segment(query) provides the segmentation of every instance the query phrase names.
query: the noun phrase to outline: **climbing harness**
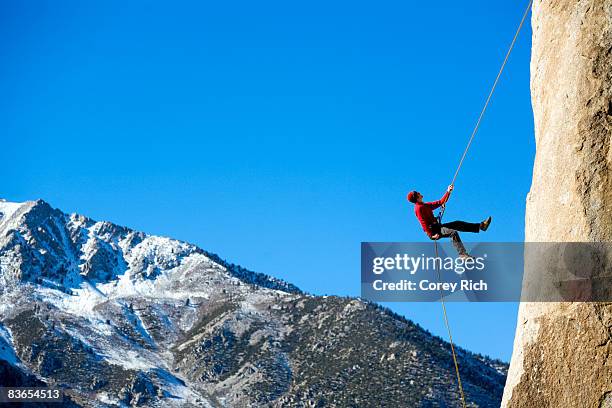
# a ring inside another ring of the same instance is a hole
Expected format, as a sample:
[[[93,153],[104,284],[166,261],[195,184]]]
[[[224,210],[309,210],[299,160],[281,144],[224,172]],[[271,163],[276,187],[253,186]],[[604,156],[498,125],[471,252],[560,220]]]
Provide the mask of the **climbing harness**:
[[[454,185],[458,175],[476,134],[478,131],[483,118],[508,60],[534,0],[530,0],[524,12],[523,16],[517,29],[493,84],[475,125],[455,172],[451,184]],[[444,321],[449,337],[449,341],[457,379],[458,387],[463,408],[466,408],[466,402],[460,374],[457,356],[455,350],[451,331],[442,290],[440,290],[440,301],[442,306]],[[441,209],[437,217],[439,224],[441,225],[446,206],[442,205]],[[434,264],[437,275],[438,283],[441,280],[440,271],[435,262]],[[437,240],[434,243],[436,260],[438,257],[438,245]]]

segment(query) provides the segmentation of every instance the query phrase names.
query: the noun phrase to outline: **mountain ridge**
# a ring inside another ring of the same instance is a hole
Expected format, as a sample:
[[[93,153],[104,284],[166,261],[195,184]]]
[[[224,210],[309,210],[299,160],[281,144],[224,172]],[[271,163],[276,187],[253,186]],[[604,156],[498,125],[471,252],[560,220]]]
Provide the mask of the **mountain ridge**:
[[[387,309],[355,298],[323,297],[306,294],[290,283],[237,266],[186,242],[146,234],[107,222],[98,222],[77,214],[66,214],[40,199],[20,204],[0,202],[0,293],[0,325],[9,335],[0,338],[3,347],[10,349],[15,361],[9,364],[47,383],[67,385],[71,400],[82,406],[401,406],[459,406],[448,343]],[[508,365],[458,348],[467,396],[475,406],[498,406]],[[372,381],[377,392],[374,396],[362,386]]]

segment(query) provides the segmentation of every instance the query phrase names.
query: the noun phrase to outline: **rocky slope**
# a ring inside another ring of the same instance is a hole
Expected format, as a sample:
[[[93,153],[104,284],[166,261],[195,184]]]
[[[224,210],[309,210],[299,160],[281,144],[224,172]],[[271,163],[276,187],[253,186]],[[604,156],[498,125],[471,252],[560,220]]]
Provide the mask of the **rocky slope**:
[[[532,21],[533,41],[531,68],[531,86],[536,136],[536,155],[531,189],[527,199],[526,222],[526,242],[612,242],[612,203],[611,152],[610,147],[612,123],[612,1],[540,0],[534,2]],[[612,407],[612,306],[608,303],[567,303],[524,303],[520,307],[513,355],[503,403],[507,407]],[[526,265],[525,281],[535,280],[533,274],[549,274],[554,270],[554,264],[544,265],[531,258]],[[606,260],[590,259],[601,263],[590,270],[595,273],[606,270]]]
[[[282,281],[227,263],[216,256],[184,242],[151,236],[106,222],[97,222],[77,214],[67,215],[42,201],[19,203],[0,202],[0,385],[46,384],[64,388],[70,399],[66,406],[105,407],[109,406],[192,407],[449,407],[460,406],[448,344],[414,324],[378,306],[350,298],[311,296]],[[459,348],[460,365],[467,397],[472,407],[499,407],[507,366]]]

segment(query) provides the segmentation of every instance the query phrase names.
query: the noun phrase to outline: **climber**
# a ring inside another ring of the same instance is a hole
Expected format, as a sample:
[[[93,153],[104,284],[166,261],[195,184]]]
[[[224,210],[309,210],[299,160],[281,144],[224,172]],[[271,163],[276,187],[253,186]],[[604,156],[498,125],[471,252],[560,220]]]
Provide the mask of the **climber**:
[[[470,223],[462,221],[455,221],[441,224],[437,218],[433,215],[433,210],[446,204],[454,187],[451,184],[444,195],[440,200],[431,202],[423,202],[423,195],[416,191],[412,191],[408,193],[407,198],[411,203],[415,204],[415,214],[421,224],[423,229],[430,239],[435,240],[442,238],[450,237],[456,250],[462,258],[470,257],[465,248],[459,236],[458,232],[471,232],[476,233],[487,230],[493,218],[489,217],[480,223]]]

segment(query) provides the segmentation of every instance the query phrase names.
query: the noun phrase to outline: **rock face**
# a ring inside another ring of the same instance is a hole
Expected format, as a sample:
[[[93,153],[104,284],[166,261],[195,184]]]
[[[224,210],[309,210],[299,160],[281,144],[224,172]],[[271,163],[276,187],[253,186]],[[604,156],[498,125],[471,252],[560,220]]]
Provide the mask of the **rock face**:
[[[532,9],[533,45],[531,65],[531,88],[536,137],[536,155],[531,189],[527,199],[525,237],[527,242],[589,242],[612,241],[612,153],[610,149],[612,117],[612,0],[536,0]],[[612,305],[600,303],[524,303],[520,307],[512,361],[502,403],[503,407],[612,407]],[[530,264],[526,261],[526,278],[530,272]]]
[[[63,406],[104,407],[329,407],[460,407],[460,402],[455,381],[449,344],[388,310],[355,298],[307,295],[289,283],[233,265],[193,245],[168,238],[152,236],[106,222],[98,222],[76,214],[68,215],[41,201],[18,204],[0,201],[0,385],[46,385],[64,388],[67,397]],[[465,392],[471,407],[499,407],[508,365],[457,347]]]

